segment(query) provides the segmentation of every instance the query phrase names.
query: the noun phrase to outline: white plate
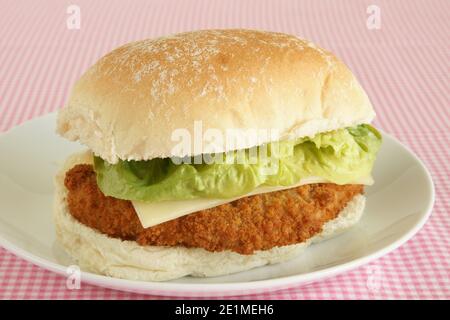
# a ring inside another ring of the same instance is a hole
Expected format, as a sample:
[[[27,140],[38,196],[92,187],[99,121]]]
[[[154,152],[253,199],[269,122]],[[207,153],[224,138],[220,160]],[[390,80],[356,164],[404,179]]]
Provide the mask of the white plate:
[[[420,160],[410,151],[389,135],[383,133],[384,141],[374,168],[375,185],[366,189],[367,205],[364,216],[358,225],[339,237],[311,246],[304,254],[289,262],[263,267],[232,275],[205,279],[188,277],[167,282],[141,282],[118,279],[85,272],[80,273],[82,282],[128,291],[169,296],[210,296],[241,295],[285,288],[313,282],[363,265],[392,251],[407,241],[423,226],[431,211],[434,200],[434,189],[430,175]],[[0,245],[17,255],[35,264],[66,276],[67,267],[73,263],[56,243],[52,219],[53,177],[59,166],[68,155],[83,148],[76,143],[66,141],[54,134],[55,114],[51,114],[26,123],[0,136]]]

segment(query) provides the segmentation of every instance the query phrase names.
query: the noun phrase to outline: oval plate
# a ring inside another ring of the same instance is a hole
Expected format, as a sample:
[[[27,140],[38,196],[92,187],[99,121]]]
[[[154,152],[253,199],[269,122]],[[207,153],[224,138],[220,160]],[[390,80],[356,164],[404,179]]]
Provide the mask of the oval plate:
[[[142,282],[119,279],[81,271],[81,281],[110,288],[140,293],[169,296],[225,296],[250,294],[302,285],[341,273],[360,266],[391,252],[412,237],[423,225],[429,216],[434,202],[434,189],[431,177],[424,165],[414,154],[392,137],[383,133],[384,142],[378,156],[373,173],[375,184],[366,188],[367,206],[360,223],[342,235],[327,241],[313,245],[296,259],[280,264],[262,267],[232,275],[210,278],[197,278],[187,277],[166,282]],[[11,252],[37,265],[66,276],[67,266],[74,264],[56,242],[52,216],[53,190],[53,177],[68,154],[84,149],[81,145],[62,139],[55,134],[56,114],[51,114],[25,123],[0,136],[0,245]]]

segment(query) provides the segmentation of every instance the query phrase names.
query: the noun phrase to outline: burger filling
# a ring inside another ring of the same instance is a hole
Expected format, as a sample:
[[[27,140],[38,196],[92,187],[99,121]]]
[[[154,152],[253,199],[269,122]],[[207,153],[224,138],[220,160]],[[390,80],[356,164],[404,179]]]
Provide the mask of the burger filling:
[[[256,251],[303,242],[321,231],[326,222],[335,218],[353,197],[363,192],[363,185],[353,183],[370,175],[374,160],[381,143],[381,134],[368,124],[320,134],[313,137],[281,142],[267,145],[270,157],[262,161],[252,159],[250,150],[244,150],[244,162],[235,163],[229,162],[206,164],[183,163],[176,164],[170,159],[155,159],[147,161],[121,161],[116,164],[110,164],[95,156],[94,164],[78,164],[66,173],[65,185],[68,190],[67,200],[70,214],[82,223],[112,237],[135,241],[142,245],[165,246],[179,246],[201,248],[211,251],[229,250],[242,254],[251,254]],[[236,200],[207,209],[201,210],[146,228],[142,225],[132,201],[151,203],[206,198],[229,198],[242,197]],[[312,176],[319,177],[331,183],[316,183],[293,187],[280,191],[244,196],[261,186],[293,186],[300,180]],[[237,156],[236,152],[223,154],[224,158]],[[276,170],[267,175],[275,164]]]

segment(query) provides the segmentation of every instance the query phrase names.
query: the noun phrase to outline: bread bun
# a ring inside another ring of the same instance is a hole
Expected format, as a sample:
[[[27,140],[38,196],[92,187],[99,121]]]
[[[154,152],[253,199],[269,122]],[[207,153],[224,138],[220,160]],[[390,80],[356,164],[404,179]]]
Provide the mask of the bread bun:
[[[216,129],[224,135],[227,129],[252,129],[277,130],[279,136],[276,140],[313,135],[317,133],[370,122],[375,115],[368,97],[350,70],[332,54],[307,41],[285,34],[250,30],[206,30],[179,34],[169,37],[132,42],[116,49],[100,59],[76,82],[66,106],[59,112],[57,132],[71,140],[78,140],[99,156],[111,163],[115,163],[119,160],[144,160],[177,156],[195,155],[196,151],[174,151],[175,142],[171,139],[175,129],[185,128],[193,135],[194,121],[201,121],[203,130]],[[275,139],[268,137],[248,138],[240,148],[249,148]],[[229,146],[215,144],[215,152],[229,151]]]

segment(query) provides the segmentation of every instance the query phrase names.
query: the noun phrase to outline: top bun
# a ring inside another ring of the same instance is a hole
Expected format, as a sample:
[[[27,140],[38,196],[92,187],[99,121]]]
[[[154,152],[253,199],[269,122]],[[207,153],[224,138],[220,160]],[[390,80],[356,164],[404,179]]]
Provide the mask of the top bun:
[[[279,140],[313,135],[320,132],[371,122],[375,115],[368,97],[350,70],[332,54],[319,48],[310,42],[286,34],[260,31],[259,30],[208,30],[183,33],[168,37],[133,42],[117,48],[99,60],[75,83],[66,107],[60,110],[58,120],[58,133],[71,140],[78,140],[87,146],[97,155],[111,163],[115,163],[119,160],[143,160],[176,156],[191,156],[201,152],[185,152],[172,150],[177,143],[171,139],[173,131],[182,128],[187,129],[194,137],[194,121],[201,121],[203,133],[210,127],[225,135],[226,129],[254,129],[277,130]],[[275,140],[269,135],[265,137],[250,137],[238,147],[247,148]],[[224,144],[214,146],[214,152],[225,152],[233,149]]]

